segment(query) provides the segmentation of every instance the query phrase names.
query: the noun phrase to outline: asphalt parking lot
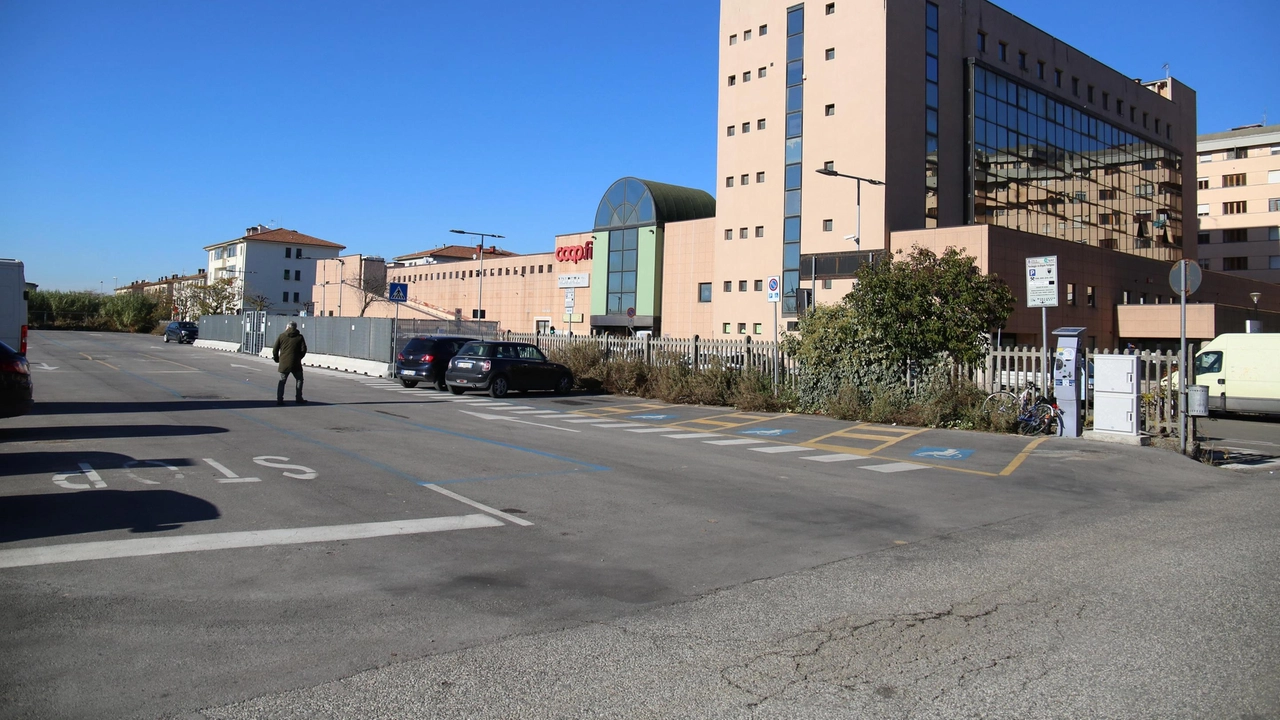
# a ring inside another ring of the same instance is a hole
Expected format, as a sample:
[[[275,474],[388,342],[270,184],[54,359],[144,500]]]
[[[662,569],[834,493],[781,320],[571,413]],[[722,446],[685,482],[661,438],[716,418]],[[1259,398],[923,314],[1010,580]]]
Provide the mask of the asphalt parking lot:
[[[307,369],[306,406],[275,407],[275,367],[262,359],[114,334],[35,332],[31,341],[38,409],[0,425],[0,588],[5,606],[0,715],[7,717],[151,717],[203,712],[323,686],[369,671],[496,648],[508,643],[698,603],[767,580],[783,583],[839,565],[926,546],[933,561],[949,555],[958,536],[981,531],[1024,542],[1067,518],[1095,523],[1099,514],[1160,512],[1247,487],[1275,493],[1265,465],[1232,472],[1200,465],[1158,449],[843,422],[824,418],[671,405],[632,398],[534,393],[501,399],[403,387],[395,381]],[[1275,563],[1249,554],[1233,559],[1250,587],[1274,577]],[[1274,623],[1253,617],[1223,639],[1251,632],[1273,651]],[[1237,707],[1270,707],[1275,687],[1250,694]],[[728,683],[720,700],[746,713],[739,685]],[[1246,653],[1222,665],[1256,680],[1265,676],[1238,667]],[[891,596],[902,577],[892,573],[877,580]],[[475,700],[460,705],[458,717],[479,716]],[[1255,502],[1246,512],[1273,512],[1273,505]]]

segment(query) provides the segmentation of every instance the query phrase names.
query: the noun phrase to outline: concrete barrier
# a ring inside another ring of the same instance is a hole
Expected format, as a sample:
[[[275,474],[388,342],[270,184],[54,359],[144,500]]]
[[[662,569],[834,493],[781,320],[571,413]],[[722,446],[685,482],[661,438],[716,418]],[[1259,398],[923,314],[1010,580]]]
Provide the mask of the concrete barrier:
[[[202,340],[198,339],[193,343],[194,347],[218,350],[228,352],[239,352],[240,348],[240,343],[223,341],[209,340]]]
[[[314,367],[330,369],[377,377],[390,377],[393,369],[388,362],[374,361],[331,355],[308,353],[303,361],[304,367]],[[271,348],[265,348],[259,355],[267,360],[271,360],[272,352]]]

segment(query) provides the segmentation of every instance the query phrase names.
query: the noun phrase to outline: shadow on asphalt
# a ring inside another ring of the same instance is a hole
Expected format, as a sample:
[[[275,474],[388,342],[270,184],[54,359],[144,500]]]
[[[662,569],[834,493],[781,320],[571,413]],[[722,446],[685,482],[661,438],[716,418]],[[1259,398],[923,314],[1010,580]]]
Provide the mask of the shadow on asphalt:
[[[0,477],[33,474],[73,473],[80,469],[78,463],[85,463],[96,470],[109,469],[122,469],[137,466],[140,462],[149,466],[160,463],[175,467],[187,467],[195,465],[192,460],[184,458],[150,458],[144,461],[140,461],[128,455],[106,452],[65,451],[12,452],[0,454]]]
[[[19,427],[0,430],[0,442],[9,441],[41,441],[68,440],[189,436],[226,433],[228,429],[223,427],[198,425],[192,426],[170,425],[112,425],[106,426],[86,425],[75,426]]]
[[[27,416],[51,415],[165,412],[260,409],[277,407],[276,400],[183,399],[185,400],[134,402],[38,402]],[[306,406],[328,406],[385,405],[389,402],[369,401],[333,403],[308,399]],[[286,407],[297,406],[292,400],[286,400]]]
[[[126,529],[134,533],[149,533],[176,529],[186,523],[217,519],[221,513],[215,505],[197,497],[169,490],[89,490],[67,494],[47,494],[0,497],[0,542],[4,542]]]

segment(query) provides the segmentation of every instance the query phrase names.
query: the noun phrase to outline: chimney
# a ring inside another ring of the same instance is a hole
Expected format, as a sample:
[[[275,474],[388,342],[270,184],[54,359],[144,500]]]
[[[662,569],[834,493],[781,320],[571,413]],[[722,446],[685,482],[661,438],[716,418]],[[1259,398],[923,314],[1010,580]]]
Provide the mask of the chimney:
[[[245,229],[245,237],[254,235],[257,231],[257,227],[250,227]]]

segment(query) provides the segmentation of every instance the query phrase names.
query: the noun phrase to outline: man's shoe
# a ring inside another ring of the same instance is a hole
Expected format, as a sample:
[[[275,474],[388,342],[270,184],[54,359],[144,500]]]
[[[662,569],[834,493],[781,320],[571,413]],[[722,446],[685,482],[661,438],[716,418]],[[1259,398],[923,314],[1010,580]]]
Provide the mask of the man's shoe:
[[[308,401],[302,398],[297,398],[296,400],[297,404],[307,404]]]
[[[277,406],[283,406],[286,404],[285,403],[283,399],[278,399],[277,402]]]

